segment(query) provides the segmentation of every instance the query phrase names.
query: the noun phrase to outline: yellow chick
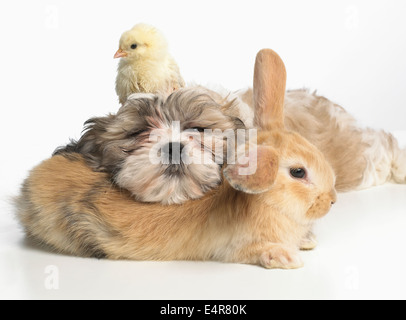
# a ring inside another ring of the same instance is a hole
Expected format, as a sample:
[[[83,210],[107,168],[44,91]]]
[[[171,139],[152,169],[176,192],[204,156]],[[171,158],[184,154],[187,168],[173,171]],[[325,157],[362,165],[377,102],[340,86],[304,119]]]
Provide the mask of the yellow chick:
[[[184,81],[180,74],[179,67],[169,53],[167,41],[161,33],[154,27],[144,24],[137,24],[131,29],[123,33],[120,39],[118,51],[115,53],[114,58],[121,58],[118,67],[118,71],[116,79],[116,92],[119,98],[120,103],[123,104],[129,95],[133,93],[143,92],[148,93],[159,93],[167,95],[180,88],[185,86]]]

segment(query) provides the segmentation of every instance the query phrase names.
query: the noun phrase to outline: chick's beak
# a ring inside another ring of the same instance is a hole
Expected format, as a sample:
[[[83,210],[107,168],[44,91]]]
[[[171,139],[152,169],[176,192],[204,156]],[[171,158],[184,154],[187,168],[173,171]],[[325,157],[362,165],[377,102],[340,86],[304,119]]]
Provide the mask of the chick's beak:
[[[128,55],[127,52],[123,51],[122,49],[118,49],[114,56],[114,59],[118,58],[125,57]]]

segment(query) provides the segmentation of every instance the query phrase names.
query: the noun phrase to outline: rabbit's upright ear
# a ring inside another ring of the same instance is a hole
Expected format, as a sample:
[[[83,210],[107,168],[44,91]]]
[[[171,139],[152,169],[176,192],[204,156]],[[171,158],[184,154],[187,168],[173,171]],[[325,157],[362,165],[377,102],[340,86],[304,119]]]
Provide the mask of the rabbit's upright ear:
[[[257,55],[255,64],[253,89],[254,95],[255,121],[256,127],[267,130],[274,129],[284,129],[284,116],[283,112],[286,83],[286,71],[284,63],[277,53],[270,49],[262,49]]]
[[[245,155],[239,157],[236,164],[228,164],[223,173],[225,178],[234,189],[251,194],[258,194],[268,191],[272,186],[275,181],[277,175],[279,164],[279,158],[276,150],[270,146],[258,145],[253,146],[251,145]]]

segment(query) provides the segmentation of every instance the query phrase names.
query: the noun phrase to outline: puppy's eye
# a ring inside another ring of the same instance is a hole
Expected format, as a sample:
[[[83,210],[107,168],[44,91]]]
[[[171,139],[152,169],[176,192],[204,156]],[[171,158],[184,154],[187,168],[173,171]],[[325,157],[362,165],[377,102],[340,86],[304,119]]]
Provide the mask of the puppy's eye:
[[[146,131],[141,129],[140,130],[136,130],[131,132],[128,132],[127,137],[130,138],[134,138],[141,134],[142,133]]]
[[[290,168],[290,175],[295,178],[300,179],[304,179],[306,176],[306,170],[303,168]]]
[[[137,48],[137,44],[132,44],[131,46],[131,50],[132,48],[133,50]]]
[[[121,148],[122,152],[128,155],[129,155],[133,152],[134,152],[135,149],[130,149],[122,148],[122,150]]]
[[[205,132],[203,131],[207,128],[199,127],[194,127],[189,129],[197,131],[203,133]]]

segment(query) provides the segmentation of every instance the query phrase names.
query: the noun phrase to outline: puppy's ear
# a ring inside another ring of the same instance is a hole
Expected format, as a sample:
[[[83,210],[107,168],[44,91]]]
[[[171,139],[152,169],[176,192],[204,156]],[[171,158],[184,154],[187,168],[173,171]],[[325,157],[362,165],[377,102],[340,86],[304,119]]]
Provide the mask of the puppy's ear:
[[[107,115],[109,116],[91,118],[84,123],[84,129],[82,135],[78,141],[73,140],[67,146],[58,148],[53,155],[71,153],[78,153],[82,154],[92,168],[96,170],[103,170],[103,154],[106,142],[106,134],[109,127],[114,121],[116,117],[115,115]]]
[[[266,192],[272,187],[277,175],[279,164],[279,159],[277,151],[273,148],[269,146],[256,145],[254,146],[250,145],[248,153],[247,151],[244,156],[240,156],[236,162],[236,164],[228,164],[223,173],[225,178],[234,189],[251,194],[256,194]]]
[[[88,164],[95,169],[99,170],[103,170],[103,156],[104,150],[108,141],[106,138],[108,129],[114,121],[116,117],[115,115],[109,115],[105,117],[97,117],[89,119],[85,123],[85,127],[83,133],[81,137],[77,143],[76,152],[83,154],[87,160]]]

